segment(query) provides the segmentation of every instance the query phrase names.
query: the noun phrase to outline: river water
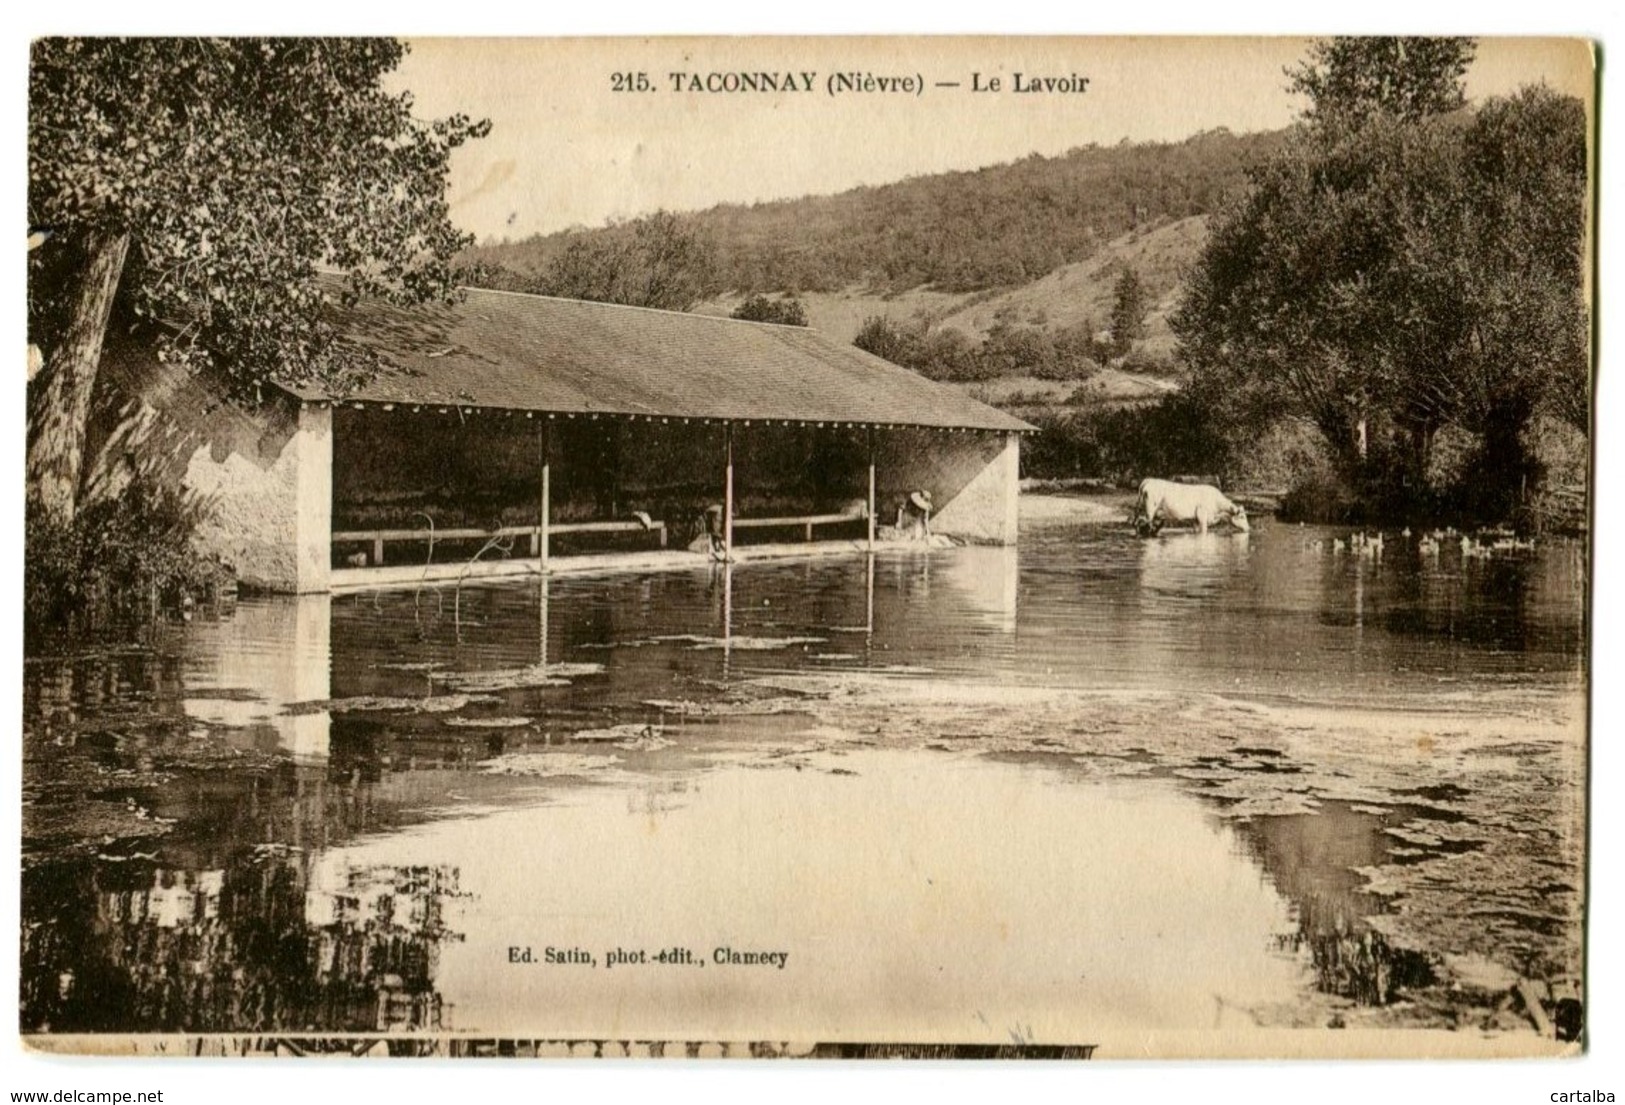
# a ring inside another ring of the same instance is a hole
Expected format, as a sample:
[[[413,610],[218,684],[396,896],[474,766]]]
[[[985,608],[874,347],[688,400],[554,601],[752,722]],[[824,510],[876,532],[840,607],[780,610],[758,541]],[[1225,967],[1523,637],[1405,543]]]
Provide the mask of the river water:
[[[514,584],[236,603],[164,629],[148,645],[28,661],[25,672],[22,1026],[26,1032],[455,1032],[502,1036],[1078,1043],[1100,1029],[1187,1032],[1352,1023],[1454,1027],[1463,1015],[1417,995],[1483,991],[1470,1024],[1495,1032],[1494,996],[1514,979],[1578,973],[1584,860],[1584,583],[1583,547],[1557,539],[1496,556],[1429,555],[1392,533],[1380,558],[1329,552],[1333,531],[1259,522],[1251,535],[1170,533],[1146,542],[1061,499],[1026,504],[1020,548],[924,550]]]

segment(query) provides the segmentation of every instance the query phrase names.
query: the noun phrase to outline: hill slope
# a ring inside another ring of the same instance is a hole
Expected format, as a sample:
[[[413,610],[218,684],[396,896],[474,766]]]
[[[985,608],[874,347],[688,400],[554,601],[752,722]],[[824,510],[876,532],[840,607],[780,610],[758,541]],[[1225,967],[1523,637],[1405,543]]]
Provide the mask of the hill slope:
[[[1245,184],[1245,168],[1280,148],[1286,132],[1238,135],[1220,129],[1174,143],[1082,147],[1055,158],[1037,156],[974,171],[929,175],[833,195],[751,205],[725,205],[677,216],[684,229],[713,245],[707,277],[714,291],[827,293],[858,285],[885,295],[924,286],[954,294],[1030,283],[1066,265],[1090,259],[1106,245],[1134,231],[1212,213]],[[573,243],[612,233],[607,227],[477,246],[466,257],[532,276],[543,273]]]
[[[897,321],[958,330],[973,340],[981,340],[999,319],[1052,331],[1087,323],[1098,329],[1105,327],[1111,311],[1116,281],[1125,268],[1132,267],[1145,285],[1151,308],[1146,320],[1147,336],[1137,346],[1152,354],[1170,354],[1175,343],[1166,320],[1178,301],[1180,279],[1199,253],[1206,236],[1207,215],[1132,231],[1103,245],[1089,260],[1065,265],[1036,280],[995,292],[948,293],[923,287],[892,295],[857,286],[836,292],[801,294],[810,325],[842,340],[851,340],[868,317],[883,316]],[[693,308],[698,313],[729,315],[745,297],[737,292],[707,299]]]

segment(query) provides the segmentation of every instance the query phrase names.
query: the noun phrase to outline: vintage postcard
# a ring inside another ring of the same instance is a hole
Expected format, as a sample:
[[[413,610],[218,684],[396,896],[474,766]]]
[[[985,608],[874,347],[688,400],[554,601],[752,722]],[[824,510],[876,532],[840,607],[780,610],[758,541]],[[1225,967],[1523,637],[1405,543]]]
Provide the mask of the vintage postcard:
[[[25,1047],[76,1054],[1268,1058],[1573,1056],[1586,1044],[1595,73],[1593,44],[1576,38],[37,39],[28,54],[29,354],[18,1001]]]

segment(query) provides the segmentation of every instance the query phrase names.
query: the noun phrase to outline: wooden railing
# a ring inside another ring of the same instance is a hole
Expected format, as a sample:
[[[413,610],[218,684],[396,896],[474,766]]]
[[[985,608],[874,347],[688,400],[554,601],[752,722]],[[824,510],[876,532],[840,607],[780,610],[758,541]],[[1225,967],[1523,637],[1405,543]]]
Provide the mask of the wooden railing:
[[[809,542],[813,540],[815,526],[833,525],[861,521],[868,517],[864,511],[842,513],[778,517],[733,518],[732,524],[735,529],[748,528],[783,527],[800,526],[804,528],[805,539]]]
[[[393,542],[418,542],[491,539],[506,537],[530,537],[530,556],[539,557],[541,550],[541,526],[500,527],[493,530],[471,528],[387,529],[336,531],[331,534],[333,543],[359,543],[371,545],[370,567],[384,564],[384,545]],[[654,521],[648,524],[635,520],[621,521],[598,521],[550,524],[547,528],[548,535],[587,533],[625,533],[648,532],[656,534],[660,548],[667,548],[667,527],[663,521]]]

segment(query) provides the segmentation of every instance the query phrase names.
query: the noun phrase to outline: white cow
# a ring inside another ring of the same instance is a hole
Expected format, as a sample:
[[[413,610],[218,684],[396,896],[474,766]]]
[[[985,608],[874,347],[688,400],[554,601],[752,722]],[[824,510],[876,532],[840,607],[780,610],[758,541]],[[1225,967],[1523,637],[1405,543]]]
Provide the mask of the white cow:
[[[1140,485],[1133,521],[1136,528],[1142,535],[1155,534],[1166,521],[1195,522],[1200,532],[1206,533],[1210,525],[1228,519],[1239,531],[1248,532],[1250,528],[1244,507],[1231,501],[1217,488],[1210,485],[1185,484],[1159,479],[1145,479]]]

